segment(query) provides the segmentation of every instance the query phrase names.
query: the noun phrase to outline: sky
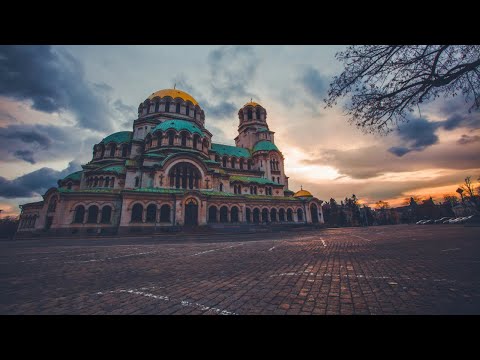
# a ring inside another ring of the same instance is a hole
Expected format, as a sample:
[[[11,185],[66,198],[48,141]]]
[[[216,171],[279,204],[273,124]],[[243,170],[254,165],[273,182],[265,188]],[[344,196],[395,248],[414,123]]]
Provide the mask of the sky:
[[[93,146],[112,132],[132,129],[139,104],[157,90],[175,87],[191,94],[205,111],[205,126],[213,135],[212,142],[233,145],[238,125],[237,111],[251,99],[266,108],[269,128],[275,132],[275,142],[285,157],[285,170],[291,190],[298,191],[301,186],[323,201],[333,198],[339,201],[354,194],[364,203],[373,205],[378,200],[388,201],[392,206],[401,206],[405,198],[414,195],[442,200],[443,194],[453,194],[466,176],[480,178],[480,112],[468,113],[469,106],[461,96],[449,99],[441,98],[424,106],[410,122],[401,125],[388,135],[365,134],[348,123],[342,105],[326,109],[323,101],[333,77],[343,70],[334,55],[346,46],[82,46],[40,46],[0,46],[0,208],[5,216],[19,214],[19,204],[42,200],[42,195],[60,179],[74,171],[81,170],[81,165],[91,160]]]

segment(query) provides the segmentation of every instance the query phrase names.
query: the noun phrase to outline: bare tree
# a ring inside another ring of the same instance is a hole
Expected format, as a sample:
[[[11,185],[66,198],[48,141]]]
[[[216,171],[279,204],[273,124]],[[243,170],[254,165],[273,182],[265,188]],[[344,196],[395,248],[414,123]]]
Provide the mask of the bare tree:
[[[475,191],[474,186],[471,181],[471,177],[469,176],[465,178],[465,182],[459,187],[462,189],[469,194],[467,195],[470,201],[477,207],[479,207],[479,203],[478,202],[476,194],[475,196]]]
[[[470,109],[480,109],[480,45],[376,45],[360,46],[356,45],[336,54],[336,58],[344,64],[344,71],[333,79],[326,100],[326,108],[336,105],[339,98],[351,95],[350,101],[344,106],[350,121],[365,132],[376,133],[388,133],[397,125],[408,120],[408,114],[422,103],[439,97],[455,96],[461,93],[468,103],[473,97],[473,103]]]
[[[381,210],[389,209],[390,207],[389,203],[381,200],[375,203],[376,209]]]

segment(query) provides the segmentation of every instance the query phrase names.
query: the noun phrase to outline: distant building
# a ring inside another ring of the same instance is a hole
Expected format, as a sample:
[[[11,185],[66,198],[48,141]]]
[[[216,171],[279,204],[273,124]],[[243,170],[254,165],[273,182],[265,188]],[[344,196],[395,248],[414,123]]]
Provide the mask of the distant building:
[[[205,112],[191,95],[176,89],[164,89],[151,94],[138,108],[138,117],[133,123],[133,131],[123,131],[109,135],[93,147],[93,156],[90,162],[82,166],[83,170],[73,173],[58,181],[58,187],[49,189],[43,196],[43,201],[21,205],[20,225],[17,233],[46,232],[54,234],[89,233],[110,233],[140,231],[151,231],[175,227],[223,224],[317,224],[323,223],[322,202],[304,189],[295,193],[288,189],[288,178],[284,170],[284,156],[275,144],[273,131],[268,128],[266,109],[256,102],[248,102],[238,112],[239,123],[235,146],[213,143],[211,134],[205,127]]]

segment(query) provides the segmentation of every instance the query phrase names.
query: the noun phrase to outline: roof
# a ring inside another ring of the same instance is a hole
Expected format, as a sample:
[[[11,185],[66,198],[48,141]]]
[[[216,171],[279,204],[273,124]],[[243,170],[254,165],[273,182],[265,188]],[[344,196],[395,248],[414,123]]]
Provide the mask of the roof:
[[[110,172],[120,174],[125,174],[126,172],[125,166],[121,165],[111,165],[113,166],[109,166],[102,168],[93,170],[96,172]]]
[[[191,134],[196,133],[202,136],[203,136],[203,133],[201,129],[194,123],[190,121],[180,120],[177,119],[173,120],[167,120],[158,125],[150,131],[152,133],[158,130],[159,130],[164,132],[170,129],[173,129],[177,131],[185,130],[190,132]]]
[[[276,185],[282,185],[265,178],[250,177],[244,176],[230,176],[229,180],[232,181],[237,181],[245,183],[267,184]]]
[[[132,132],[130,131],[121,131],[123,132],[118,132],[110,135],[104,138],[100,143],[102,143],[106,144],[112,142],[119,144],[118,143],[130,142],[130,141],[132,137]]]
[[[223,155],[241,157],[249,158],[251,155],[250,156],[250,151],[248,149],[239,147],[212,143],[211,146],[211,150],[222,156]]]
[[[151,94],[148,98],[150,100],[156,97],[162,98],[168,96],[174,98],[172,99],[179,98],[180,98],[186,101],[190,101],[194,105],[198,105],[198,102],[189,94],[183,91],[175,89],[164,89],[155,92]]]
[[[266,140],[261,140],[263,141],[260,141],[256,144],[255,145],[253,149],[253,152],[260,151],[279,151],[279,150],[276,146],[276,145],[271,142]]]
[[[257,132],[269,132],[270,130],[265,127],[259,127],[257,130]]]
[[[83,171],[79,171],[72,173],[68,175],[64,178],[63,177],[62,181],[71,180],[76,181],[80,181],[81,179],[81,175]]]

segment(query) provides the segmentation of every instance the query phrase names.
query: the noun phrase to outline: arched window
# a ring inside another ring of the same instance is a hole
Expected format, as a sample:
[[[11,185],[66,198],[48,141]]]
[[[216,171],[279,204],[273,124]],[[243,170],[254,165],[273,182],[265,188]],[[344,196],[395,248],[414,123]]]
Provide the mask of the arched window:
[[[234,190],[234,194],[237,194],[237,185],[235,185],[233,186]]]
[[[219,191],[222,192],[223,192],[223,183],[220,183],[219,187]]]
[[[280,177],[277,177],[277,181],[280,185]]]
[[[140,204],[136,204],[132,207],[131,222],[142,222],[143,208],[144,207]]]
[[[145,110],[145,113],[148,114],[150,109],[150,104],[147,104],[144,110]]]
[[[97,206],[95,205],[91,205],[88,210],[87,223],[97,223],[98,214],[99,210]]]
[[[110,178],[108,177],[106,177],[104,185],[105,187],[109,187]]]
[[[254,186],[253,191],[254,189],[254,194],[257,195],[257,186]]]
[[[186,115],[189,116],[190,114],[190,109],[188,105],[186,108]]]
[[[250,208],[246,208],[246,219],[247,223],[250,223],[251,221],[251,210]]]
[[[186,146],[187,144],[187,134],[186,132],[182,132],[181,135],[181,146]]]
[[[57,203],[57,199],[55,197],[51,199],[48,207],[48,212],[55,212]]]
[[[235,168],[236,158],[232,157],[231,160],[231,168]]]
[[[193,148],[196,149],[198,148],[198,144],[199,140],[200,139],[198,134],[195,134],[193,137]]]
[[[220,209],[220,222],[223,223],[227,223],[228,221],[228,210],[227,206],[222,206]]]
[[[202,151],[203,149],[208,150],[209,146],[209,143],[207,139],[204,139],[202,143]]]
[[[259,223],[260,221],[260,210],[257,208],[256,207],[253,211],[253,222],[255,223]]]
[[[215,206],[210,206],[208,214],[208,222],[211,223],[216,223],[217,221],[217,207]]]
[[[274,208],[272,208],[270,212],[270,217],[272,222],[276,222],[277,220],[277,210]]]
[[[180,103],[177,103],[176,106],[176,113],[180,113]]]
[[[287,221],[293,221],[293,213],[292,209],[288,208],[290,209],[287,209]]]
[[[166,102],[165,107],[165,112],[170,112],[170,102]]]
[[[311,212],[311,216],[312,220],[313,223],[317,223],[319,222],[318,213],[318,209],[316,205],[315,204],[311,204],[310,208]]]
[[[239,222],[239,211],[238,207],[234,206],[231,209],[231,221],[232,223],[236,223]]]
[[[269,214],[268,209],[264,208],[262,211],[262,222],[264,223],[268,223]]]
[[[72,188],[72,184],[70,181],[67,185],[67,189],[71,190]]]
[[[159,112],[159,107],[160,103],[158,102],[156,102],[155,105],[155,112]]]
[[[103,145],[101,147],[100,158],[103,158],[104,157],[105,149]]]
[[[114,157],[115,156],[116,146],[112,145],[110,148],[110,157]]]
[[[140,180],[138,176],[136,177],[135,178],[135,187],[138,187],[140,182]]]
[[[170,184],[171,187],[187,189],[198,189],[200,182],[201,178],[201,174],[197,167],[189,163],[185,162],[181,162],[173,166],[169,172]]]
[[[94,179],[94,185],[92,186],[97,187],[98,185],[98,179],[96,176]]]
[[[252,111],[252,109],[248,109],[247,112],[247,118],[248,120],[252,120],[253,116]]]
[[[247,161],[247,166],[248,170],[251,170],[252,165],[252,161],[250,160]]]
[[[164,204],[160,209],[160,222],[170,222],[170,214],[171,210],[170,209],[170,205],[166,204]]]
[[[128,151],[128,147],[127,145],[123,145],[122,148],[122,157],[127,157]]]
[[[227,166],[227,162],[228,158],[226,156],[222,158],[222,165],[225,169]]]
[[[84,206],[80,205],[78,205],[75,210],[74,224],[75,223],[83,223],[84,220],[85,210]]]
[[[240,161],[239,165],[240,163],[240,169],[243,170],[244,166],[244,159],[242,158],[241,157]]]
[[[261,115],[260,108],[257,108],[256,111],[256,118],[257,120],[261,120]]]
[[[168,142],[169,146],[173,146],[174,144],[175,133],[173,131],[169,131],[168,134]]]
[[[155,204],[151,204],[147,206],[146,222],[156,222],[156,210],[157,212],[156,206]]]
[[[101,221],[101,223],[110,223],[111,219],[112,208],[111,207],[107,205],[102,208]]]
[[[116,178],[112,177],[110,183],[110,187],[113,188],[114,186],[115,179]]]
[[[279,210],[279,220],[280,222],[284,222],[285,220],[285,211],[283,208]]]
[[[303,221],[303,213],[302,209],[297,209],[297,217],[298,221]]]

